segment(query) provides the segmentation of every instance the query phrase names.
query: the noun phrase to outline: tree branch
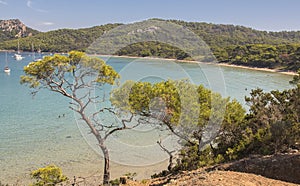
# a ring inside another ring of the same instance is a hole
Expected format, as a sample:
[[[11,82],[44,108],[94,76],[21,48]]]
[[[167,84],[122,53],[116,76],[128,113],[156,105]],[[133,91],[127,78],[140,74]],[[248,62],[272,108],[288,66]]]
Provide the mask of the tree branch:
[[[128,123],[132,121],[134,115],[131,113],[131,115],[129,119],[123,119],[121,122],[123,126],[122,127],[118,127],[110,131],[104,136],[104,140],[105,140],[112,134],[117,131],[118,131],[126,129],[130,129],[133,127],[127,127],[125,123]]]
[[[157,143],[163,151],[167,153],[169,156],[169,161],[168,170],[170,171],[172,169],[173,163],[173,153],[176,151],[172,150],[174,151],[170,151],[165,147],[163,146],[161,140],[160,140],[158,141],[157,142]]]

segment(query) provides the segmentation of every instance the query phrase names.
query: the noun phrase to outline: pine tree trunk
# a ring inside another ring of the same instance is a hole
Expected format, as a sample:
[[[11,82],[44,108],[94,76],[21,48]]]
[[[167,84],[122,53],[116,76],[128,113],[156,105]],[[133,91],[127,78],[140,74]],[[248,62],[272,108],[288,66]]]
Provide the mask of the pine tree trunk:
[[[172,153],[169,153],[169,160],[168,171],[171,171],[173,166],[173,157]]]
[[[104,169],[103,173],[104,171],[103,180],[103,185],[108,185],[110,180],[110,164],[109,155],[107,147],[103,144],[100,144],[100,147],[103,153],[104,157]]]

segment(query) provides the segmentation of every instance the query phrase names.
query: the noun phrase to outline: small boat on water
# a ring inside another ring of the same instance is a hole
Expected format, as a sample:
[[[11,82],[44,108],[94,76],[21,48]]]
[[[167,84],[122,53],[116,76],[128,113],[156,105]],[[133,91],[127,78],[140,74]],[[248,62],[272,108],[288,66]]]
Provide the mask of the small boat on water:
[[[16,54],[14,54],[14,59],[18,61],[22,60],[24,57],[22,57],[21,53],[20,55],[20,51],[19,47],[20,49],[19,44],[19,40],[18,42],[18,49]]]
[[[22,55],[17,53],[15,54],[14,55],[14,59],[18,61],[23,59],[25,57],[20,56]]]
[[[39,47],[38,51],[39,57],[37,58],[36,59],[34,47],[32,42],[32,58],[34,62],[41,61],[42,59],[41,54],[41,50]]]
[[[4,69],[5,74],[6,73],[10,73],[11,70],[10,69],[7,65]]]
[[[11,69],[10,69],[8,65],[7,52],[5,54],[5,61],[6,65],[4,69],[4,72],[8,74],[10,74]]]
[[[43,60],[40,58],[38,58],[33,61],[36,62]]]

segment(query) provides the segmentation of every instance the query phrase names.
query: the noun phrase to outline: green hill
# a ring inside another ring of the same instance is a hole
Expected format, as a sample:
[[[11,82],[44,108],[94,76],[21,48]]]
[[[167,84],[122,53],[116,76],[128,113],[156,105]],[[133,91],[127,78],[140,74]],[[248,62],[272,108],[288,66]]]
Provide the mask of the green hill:
[[[246,27],[240,26],[199,22],[188,22],[176,20],[168,20],[166,21],[181,25],[186,28],[191,30],[208,44],[216,57],[218,61],[249,66],[273,68],[278,68],[292,70],[297,70],[300,66],[300,31],[289,31],[273,32],[261,31]],[[62,29],[46,32],[38,32],[33,30],[27,29],[31,34],[24,34],[22,38],[18,39],[20,43],[20,49],[26,51],[32,51],[32,44],[36,50],[38,48],[45,52],[66,52],[72,50],[76,50],[85,51],[88,46],[105,32],[122,24],[107,24],[105,25],[81,29]],[[154,56],[166,58],[187,59],[191,58],[179,49],[162,43],[151,42],[145,43],[136,43],[122,49],[115,54],[119,55],[140,56]],[[5,36],[0,35],[0,49],[8,49],[17,50],[17,40],[14,36],[18,31],[11,31],[10,33],[6,32]]]
[[[169,20],[167,21],[181,25],[191,30],[207,43],[212,49],[225,47],[235,45],[258,44],[273,44],[271,45],[283,44],[300,43],[300,31],[293,31],[271,32],[254,30],[254,29],[242,26],[227,25],[198,22],[189,22],[174,20]],[[65,52],[74,49],[83,50],[97,38],[105,32],[122,24],[105,24],[107,25],[97,26],[89,28],[79,29],[61,29],[53,31],[39,33],[36,31],[32,31],[34,36],[20,39],[22,49],[25,50],[31,51],[31,42],[37,47],[39,44],[43,51],[50,51]],[[0,37],[0,49],[14,49],[16,46],[12,36],[14,32],[11,32],[9,36]],[[1,42],[5,40],[10,40],[12,41]]]
[[[101,36],[104,32],[116,27],[121,24],[107,24],[102,26],[97,26],[89,28],[79,29],[61,29],[53,31],[39,33],[31,37],[26,37],[19,40],[20,45],[20,49],[26,51],[32,51],[32,46],[33,44],[36,51],[38,48],[45,52],[67,52],[71,50],[80,50],[84,51],[86,47],[88,47],[93,41]],[[0,49],[9,49],[16,50],[17,46],[17,40],[8,40],[10,41],[0,42]]]
[[[261,31],[246,27],[242,26],[238,26],[221,24],[216,24],[200,22],[187,22],[175,20],[169,20],[170,22],[178,24],[190,29],[205,41],[208,45],[216,47],[223,47],[233,45],[258,44],[283,44],[300,42],[300,31],[294,32],[296,31],[286,32],[288,31],[277,32],[273,32]]]

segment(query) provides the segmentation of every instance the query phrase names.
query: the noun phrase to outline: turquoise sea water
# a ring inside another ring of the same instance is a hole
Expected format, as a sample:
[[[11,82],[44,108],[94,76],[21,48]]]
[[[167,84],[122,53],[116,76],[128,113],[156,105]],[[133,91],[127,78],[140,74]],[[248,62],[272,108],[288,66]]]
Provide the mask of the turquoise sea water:
[[[29,53],[21,54],[26,57],[21,61],[15,61],[12,57],[12,53],[7,53],[9,65],[11,69],[10,76],[3,72],[5,64],[5,53],[0,53],[0,169],[0,181],[4,180],[3,183],[15,183],[18,178],[28,177],[28,173],[32,170],[50,163],[56,164],[62,167],[67,167],[73,162],[72,169],[82,169],[87,170],[93,167],[84,167],[88,162],[92,162],[97,156],[86,142],[76,124],[74,113],[68,109],[68,100],[59,95],[54,94],[46,90],[42,90],[33,98],[28,87],[19,84],[19,78],[23,73],[23,67],[27,65],[32,59]],[[267,91],[274,89],[283,89],[290,88],[288,82],[292,77],[288,75],[230,67],[221,67],[213,65],[180,63],[175,63],[170,61],[143,59],[115,58],[103,58],[120,73],[122,77],[121,82],[128,79],[147,81],[157,81],[169,79],[180,79],[185,78],[197,84],[203,84],[207,87],[219,92],[223,95],[232,97],[244,104],[244,96],[249,95],[251,89],[258,87],[262,88]],[[149,146],[148,142],[152,135],[143,134],[140,129],[137,136],[133,133],[123,133],[124,139],[129,146]],[[136,161],[128,151],[133,151],[129,149],[124,149],[121,153],[117,151],[112,152],[112,159],[120,163],[124,163],[127,159],[133,159],[129,164]],[[153,161],[150,157],[159,158],[157,151],[150,151],[145,154],[139,153],[134,154],[140,160]],[[137,141],[142,144],[136,144]]]

